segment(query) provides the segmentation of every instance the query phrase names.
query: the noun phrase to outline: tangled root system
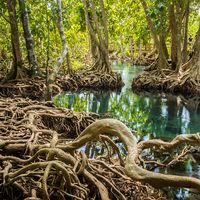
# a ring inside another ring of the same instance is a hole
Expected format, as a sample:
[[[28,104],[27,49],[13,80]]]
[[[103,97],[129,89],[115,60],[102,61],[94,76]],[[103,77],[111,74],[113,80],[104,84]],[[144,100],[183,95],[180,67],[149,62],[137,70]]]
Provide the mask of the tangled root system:
[[[50,85],[52,89],[52,95],[55,95],[63,91],[70,91],[84,89],[96,89],[94,90],[103,89],[108,89],[112,90],[119,89],[123,86],[123,82],[120,74],[116,73],[108,73],[96,71],[85,71],[80,71],[82,72],[73,73],[69,76],[63,77],[58,77],[55,81],[55,83]],[[20,97],[25,98],[27,97],[33,100],[43,100],[45,97],[47,89],[46,82],[44,78],[37,77],[33,79],[13,80],[0,85],[0,96],[3,97],[15,98]]]
[[[86,70],[79,73],[75,79],[77,80],[80,88],[88,88],[97,89],[95,88],[102,89],[117,89],[121,88],[124,84],[123,82],[120,74],[115,72],[107,73],[108,72],[94,71],[90,71]]]
[[[66,109],[55,108],[50,102],[42,103],[35,101],[20,99],[0,99],[0,166],[1,170],[0,177],[0,194],[3,199],[16,199],[37,200],[41,199],[45,200],[50,199],[100,199],[104,200],[113,199],[134,199],[138,200],[149,199],[167,199],[162,191],[154,188],[149,185],[135,181],[126,175],[125,164],[125,160],[120,154],[118,147],[114,144],[111,138],[105,135],[107,132],[112,134],[116,132],[118,127],[124,129],[123,132],[128,130],[122,123],[114,119],[100,120],[94,123],[94,115],[85,113],[75,113]],[[87,143],[94,140],[97,140],[107,147],[106,153],[101,156],[94,158],[86,156],[84,152],[84,148],[89,149]],[[73,142],[69,138],[79,135]]]
[[[161,91],[169,93],[178,94],[183,94],[188,96],[192,96],[199,95],[200,93],[200,81],[197,72],[190,69],[182,73],[178,73],[172,70],[166,69],[156,69],[149,71],[145,71],[137,77],[133,79],[132,86],[132,88],[136,90],[155,91]]]

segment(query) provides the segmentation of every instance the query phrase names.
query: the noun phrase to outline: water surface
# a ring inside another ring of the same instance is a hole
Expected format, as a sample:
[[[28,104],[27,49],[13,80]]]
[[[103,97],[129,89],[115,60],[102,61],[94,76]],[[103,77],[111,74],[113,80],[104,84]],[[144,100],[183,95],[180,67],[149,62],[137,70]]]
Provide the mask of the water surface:
[[[59,106],[71,109],[75,111],[79,111],[94,112],[99,114],[103,117],[113,117],[118,119],[125,123],[130,129],[137,131],[137,138],[139,139],[146,140],[154,138],[160,138],[164,140],[168,140],[172,139],[179,134],[190,134],[200,131],[200,110],[198,104],[200,103],[190,100],[186,100],[180,96],[162,94],[138,93],[131,90],[131,83],[133,78],[143,71],[144,67],[140,66],[135,66],[119,63],[113,63],[113,69],[121,74],[125,85],[121,91],[100,91],[96,92],[92,91],[85,91],[73,93],[67,92],[55,97],[53,102],[58,106]],[[156,167],[155,171],[175,174],[192,176],[200,178],[200,165],[193,163],[190,159],[180,166],[173,169],[167,169],[163,170]],[[178,190],[173,190],[167,191],[172,193],[172,199],[189,199],[185,197],[191,194],[188,190],[180,189]]]
[[[198,102],[187,102],[182,98],[183,97],[163,94],[135,93],[131,88],[131,83],[133,78],[143,71],[144,67],[140,66],[133,66],[125,64],[115,63],[113,65],[113,69],[121,74],[125,85],[121,91],[101,91],[95,92],[89,91],[73,93],[64,93],[54,98],[54,103],[59,106],[69,108],[75,111],[79,111],[94,112],[106,117],[113,117],[118,119],[125,123],[131,129],[137,130],[138,134],[138,138],[144,139],[155,138],[160,138],[166,140],[172,139],[179,134],[188,134],[200,131],[200,110],[198,107]]]

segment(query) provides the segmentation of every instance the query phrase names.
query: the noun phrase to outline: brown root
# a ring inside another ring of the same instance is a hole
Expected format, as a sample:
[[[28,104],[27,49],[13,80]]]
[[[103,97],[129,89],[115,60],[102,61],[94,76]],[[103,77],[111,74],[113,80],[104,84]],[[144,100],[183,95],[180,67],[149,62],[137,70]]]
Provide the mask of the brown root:
[[[148,53],[144,52],[143,52],[134,60],[133,64],[135,65],[139,65],[146,66],[150,65],[155,62],[158,56],[156,49],[153,49],[152,51]]]
[[[193,96],[198,95],[200,94],[200,87],[199,72],[195,70],[192,70],[192,68],[187,69],[186,71],[177,73],[178,72],[168,69],[163,69],[161,70],[156,67],[156,69],[152,70],[145,71],[137,77],[133,79],[132,86],[132,88],[139,91],[143,90],[148,91],[161,91],[169,93],[182,94],[189,96]]]
[[[195,188],[200,192],[200,180],[196,178],[158,173],[147,170],[143,165],[145,162],[141,156],[144,149],[152,149],[159,152],[169,152],[182,146],[184,147],[177,156],[167,163],[163,162],[163,166],[170,165],[184,160],[191,151],[190,145],[199,145],[200,138],[199,133],[190,135],[184,135],[178,136],[170,142],[164,142],[160,140],[152,140],[138,143],[132,133],[124,124],[117,120],[111,119],[94,120],[89,114],[81,113],[73,113],[72,111],[65,109],[54,108],[49,102],[41,104],[31,101],[26,101],[22,99],[10,100],[0,100],[0,129],[1,133],[0,138],[0,165],[2,172],[0,178],[0,192],[11,187],[13,192],[19,193],[20,199],[30,198],[41,199],[100,199],[104,200],[113,199],[167,199],[161,191],[154,188],[161,188],[170,186],[179,187]],[[85,145],[93,141],[102,141],[102,145],[106,146],[106,151],[103,155],[91,158],[86,156],[84,152],[78,150],[84,151]],[[120,154],[120,151],[111,138],[113,137],[118,138],[124,145],[127,151],[127,157],[123,158]],[[79,135],[76,139],[72,141],[68,139],[70,131]],[[6,199],[10,198],[8,194],[1,193]],[[24,152],[19,154],[19,151]]]
[[[120,75],[121,74],[110,72],[112,73],[108,73],[100,71],[91,71],[85,70],[76,73],[72,73],[70,76],[62,77],[58,77],[55,81],[55,83],[50,85],[52,89],[52,95],[55,95],[64,91],[70,91],[84,89],[96,89],[94,90],[103,89],[108,89],[112,90],[116,89],[120,89],[124,84]],[[47,88],[45,78],[35,77],[34,79],[12,80],[8,81],[5,83],[0,84],[0,96],[3,97],[16,98],[20,97],[25,98],[29,98],[33,100],[41,100],[45,99]]]
[[[90,70],[82,70],[74,76],[74,79],[77,80],[78,86],[79,88],[86,89],[111,89],[109,90],[117,89],[121,89],[121,88],[124,84],[122,80],[121,76],[119,73],[111,72],[109,73],[102,70],[103,71],[96,70],[98,71]]]
[[[120,157],[120,152],[117,146],[112,142],[112,138],[105,136],[108,132],[115,135],[122,135],[121,139],[125,142],[132,137],[129,133],[125,125],[116,120],[110,119],[100,120],[89,126],[87,126],[95,120],[90,114],[82,113],[74,113],[70,110],[57,108],[53,107],[50,102],[44,103],[21,99],[1,99],[0,102],[0,165],[2,172],[0,178],[0,194],[5,199],[39,199],[100,199],[104,200],[113,199],[166,199],[164,194],[159,190],[132,180],[126,175],[124,165],[123,167],[124,158]],[[106,157],[89,159],[85,154],[78,151],[79,148],[91,141],[100,139],[109,146],[108,148],[113,153],[110,153],[110,160]],[[73,134],[75,135],[80,133],[82,130],[82,134],[73,141],[69,141],[69,136]],[[121,133],[117,130],[123,129]],[[6,189],[10,193],[5,193]]]

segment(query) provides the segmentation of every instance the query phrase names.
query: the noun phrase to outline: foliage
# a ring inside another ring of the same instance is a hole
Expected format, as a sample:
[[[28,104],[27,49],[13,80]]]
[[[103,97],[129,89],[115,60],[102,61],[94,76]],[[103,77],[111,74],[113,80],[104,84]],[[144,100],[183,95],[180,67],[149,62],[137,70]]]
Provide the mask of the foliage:
[[[109,45],[110,53],[114,53],[121,57],[134,57],[133,53],[138,53],[138,49],[142,46],[152,49],[153,47],[152,41],[145,17],[144,11],[139,0],[121,0],[117,1],[111,0],[107,0],[105,3],[106,11],[109,27]],[[35,46],[35,51],[41,68],[46,64],[47,51],[49,48],[50,58],[50,66],[52,66],[60,52],[61,44],[55,21],[56,17],[56,5],[54,0],[47,0],[43,1],[39,0],[26,0],[31,30],[34,38]],[[87,34],[83,5],[81,0],[68,0],[66,1],[62,1],[63,7],[63,21],[65,29],[65,33],[70,52],[71,63],[75,69],[87,64],[90,60],[89,49],[89,40]],[[10,65],[12,54],[11,55],[12,50],[10,38],[10,27],[8,17],[8,12],[6,6],[6,1],[0,1],[0,58],[2,66],[6,68]],[[168,6],[173,0],[162,1],[158,0],[147,0],[149,14],[155,26],[157,32],[165,30],[166,33],[168,29]],[[198,27],[199,15],[199,0],[193,0],[191,3],[189,22],[189,34],[193,39]],[[17,5],[18,26],[20,31],[20,38],[24,61],[27,62],[25,45],[22,26],[20,20],[20,15],[19,6]],[[169,33],[167,36],[167,42],[169,39]],[[182,0],[182,4],[184,5],[185,0]],[[5,57],[1,55],[5,53]],[[48,39],[48,33],[49,35],[49,42]]]

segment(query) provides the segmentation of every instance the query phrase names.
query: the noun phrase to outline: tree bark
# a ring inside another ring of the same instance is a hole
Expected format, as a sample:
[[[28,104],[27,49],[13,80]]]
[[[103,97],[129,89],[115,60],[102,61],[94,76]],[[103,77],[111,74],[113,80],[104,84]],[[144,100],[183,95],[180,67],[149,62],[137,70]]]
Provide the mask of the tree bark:
[[[182,63],[181,45],[181,35],[182,17],[182,8],[181,10],[180,2],[173,0],[172,4],[169,5],[169,19],[171,34],[171,51],[172,69],[179,71],[178,70]],[[176,10],[176,15],[175,13]]]
[[[183,42],[182,55],[182,59],[183,63],[186,63],[188,59],[188,24],[189,18],[190,6],[190,2],[191,1],[187,0],[186,5],[185,11],[184,28],[184,37]]]
[[[160,42],[161,48],[163,52],[166,59],[170,58],[169,57],[169,55],[165,40],[165,36],[166,37],[164,33],[162,32],[161,31],[160,35],[159,39],[160,37]]]
[[[181,67],[179,71],[180,76],[183,83],[182,84],[186,82],[187,78],[188,79],[192,82],[192,85],[199,87],[200,83],[200,22],[199,24],[199,28],[196,35],[196,39],[193,48],[193,53],[191,59],[183,65]]]
[[[12,47],[13,59],[13,63],[9,73],[8,74],[4,81],[10,80],[11,79],[20,78],[20,69],[22,66],[22,56],[20,48],[19,34],[17,21],[16,10],[16,0],[7,0],[7,7],[9,15],[9,19],[11,28],[11,39]]]
[[[176,19],[177,35],[177,58],[176,71],[178,72],[182,64],[183,64],[182,59],[182,50],[181,52],[182,40],[181,33],[182,27],[182,23],[183,9],[180,1],[175,0],[176,4],[175,2],[176,10],[176,17],[175,21]]]
[[[99,1],[100,10],[101,12],[100,13],[101,17],[98,17],[97,12],[96,14],[95,4],[93,0],[82,0],[84,7],[86,22],[88,29],[90,41],[92,53],[93,58],[95,62],[91,69],[91,70],[98,71],[106,72],[110,73],[111,71],[111,67],[109,62],[108,45],[108,34],[107,21],[103,0]]]
[[[64,28],[62,16],[62,2],[61,0],[57,0],[58,11],[58,15],[57,26],[59,32],[62,45],[62,51],[60,56],[57,60],[57,62],[55,66],[54,65],[53,73],[50,75],[49,80],[50,78],[50,83],[54,82],[57,75],[63,62],[64,62],[64,60],[67,56],[68,52],[68,48],[65,35],[64,32]],[[68,73],[71,73],[71,69],[68,65]]]
[[[177,36],[178,32],[177,28],[176,19],[174,11],[174,4],[173,2],[170,6],[169,4],[169,19],[171,34],[171,55],[172,69],[174,69],[175,70],[177,65],[178,57],[178,45],[177,47],[178,42],[178,38]]]
[[[26,47],[28,55],[28,59],[30,68],[31,76],[34,77],[38,72],[38,65],[34,49],[34,43],[29,24],[28,12],[27,11],[26,4],[25,0],[19,0],[19,4],[21,13],[21,19],[23,27],[25,41],[26,43]]]
[[[191,60],[192,61],[192,65],[195,67],[199,68],[200,70],[200,22],[199,24],[199,28],[196,35],[196,39],[194,44],[193,51],[194,52]]]

